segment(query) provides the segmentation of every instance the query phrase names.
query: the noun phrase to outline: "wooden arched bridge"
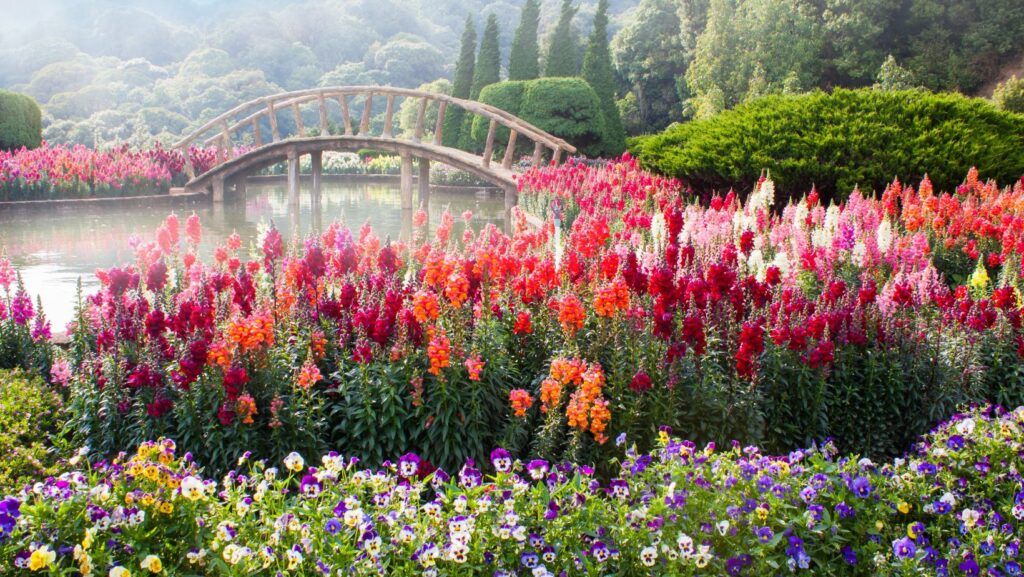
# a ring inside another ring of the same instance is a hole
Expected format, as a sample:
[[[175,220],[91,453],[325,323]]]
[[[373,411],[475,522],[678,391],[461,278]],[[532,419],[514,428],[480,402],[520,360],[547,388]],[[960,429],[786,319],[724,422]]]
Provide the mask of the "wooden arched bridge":
[[[413,158],[419,158],[418,186],[421,206],[429,202],[429,167],[431,161],[440,162],[468,172],[504,190],[506,209],[517,203],[514,177],[517,143],[527,140],[534,142],[532,164],[537,165],[550,159],[557,163],[565,153],[572,154],[576,149],[570,144],[503,110],[481,103],[424,91],[378,86],[355,86],[311,89],[263,97],[241,104],[213,119],[173,146],[184,153],[189,181],[185,187],[188,192],[207,191],[216,202],[222,201],[227,186],[244,191],[246,175],[270,165],[288,161],[288,202],[297,203],[299,198],[300,156],[311,154],[313,201],[319,205],[323,151],[354,151],[368,149],[397,153],[401,158],[402,209],[413,209]],[[447,110],[454,106],[490,122],[483,153],[479,155],[443,145],[443,132]],[[192,164],[188,152],[191,146],[216,147],[217,163],[200,174]],[[409,99],[417,103],[415,128],[409,134],[396,130],[395,117],[402,102]],[[373,103],[386,100],[383,123],[376,135],[373,129]],[[495,158],[496,133],[500,126],[509,130],[502,158]],[[427,110],[435,106],[436,120],[433,127],[426,126]],[[361,114],[355,119],[350,112],[350,107],[362,104]],[[319,126],[308,126],[303,120],[307,118],[317,117]],[[282,113],[291,115],[293,123],[282,123],[279,117]]]

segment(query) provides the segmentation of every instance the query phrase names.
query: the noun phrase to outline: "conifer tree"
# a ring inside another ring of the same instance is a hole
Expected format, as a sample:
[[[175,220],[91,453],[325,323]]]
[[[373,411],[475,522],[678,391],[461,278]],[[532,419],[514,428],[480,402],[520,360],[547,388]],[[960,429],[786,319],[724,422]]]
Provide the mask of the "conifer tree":
[[[540,7],[539,0],[526,0],[521,13],[521,19],[513,39],[511,47],[508,72],[510,80],[531,80],[539,77],[539,55],[538,32],[540,17]]]
[[[578,9],[572,5],[572,0],[563,0],[560,17],[552,35],[547,55],[545,71],[545,77],[569,77],[578,75],[577,42],[572,29],[572,20]]]
[[[500,68],[501,62],[499,42],[500,31],[496,15],[490,14],[485,26],[474,70],[470,99],[476,99],[483,88],[500,80]]]
[[[475,66],[476,38],[475,24],[471,15],[467,15],[466,23],[462,37],[459,57],[456,66],[452,92],[453,97],[463,99],[469,98],[471,92]],[[444,146],[455,147],[460,143],[460,133],[463,127],[465,112],[462,108],[455,106],[447,108],[443,128],[442,142]]]
[[[501,62],[499,42],[500,32],[497,17],[492,13],[488,18],[481,40],[479,51],[474,69],[473,80],[469,98],[474,101],[479,97],[480,91],[485,87],[500,81],[500,68]],[[478,148],[471,138],[472,115],[465,115],[460,133],[459,148],[466,150]]]
[[[605,120],[605,132],[602,149],[603,154],[610,157],[620,155],[625,149],[625,134],[615,95],[615,80],[608,39],[608,0],[600,0],[594,19],[593,28],[585,54],[582,71],[582,76],[594,90],[600,100]]]

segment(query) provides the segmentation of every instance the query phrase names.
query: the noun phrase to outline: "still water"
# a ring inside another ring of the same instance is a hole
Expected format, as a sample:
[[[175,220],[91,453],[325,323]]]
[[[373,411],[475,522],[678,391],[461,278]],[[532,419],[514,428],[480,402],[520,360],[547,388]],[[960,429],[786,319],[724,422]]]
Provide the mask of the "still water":
[[[324,228],[338,220],[355,231],[368,221],[381,239],[398,239],[408,234],[412,216],[402,214],[398,184],[373,184],[334,182],[323,183],[320,212],[314,213],[307,182],[303,184],[298,213],[289,210],[284,183],[249,184],[245,198],[217,206],[205,200],[194,201],[163,199],[152,203],[124,202],[18,208],[0,208],[0,247],[20,271],[27,289],[34,299],[38,295],[55,334],[63,333],[65,325],[74,317],[76,288],[80,278],[86,295],[100,286],[94,274],[96,269],[133,263],[132,240],[155,241],[155,230],[172,210],[180,216],[183,228],[185,218],[194,212],[201,217],[203,233],[201,251],[205,258],[234,231],[241,235],[244,248],[257,239],[261,227],[273,222],[286,238],[304,238],[312,231]],[[431,230],[440,222],[442,212],[448,208],[456,218],[456,233],[461,234],[459,215],[468,210],[473,212],[472,227],[479,228],[490,222],[504,228],[504,203],[501,195],[470,189],[450,190],[436,189],[431,192],[429,215]]]

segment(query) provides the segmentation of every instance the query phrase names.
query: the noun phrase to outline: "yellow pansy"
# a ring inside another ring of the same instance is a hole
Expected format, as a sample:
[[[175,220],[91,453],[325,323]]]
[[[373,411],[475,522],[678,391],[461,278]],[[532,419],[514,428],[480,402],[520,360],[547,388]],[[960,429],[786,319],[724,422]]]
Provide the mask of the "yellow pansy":
[[[908,514],[911,509],[911,505],[905,501],[900,503],[897,507],[898,511],[903,514]]]
[[[29,561],[29,569],[32,571],[39,571],[51,565],[56,560],[56,553],[48,546],[43,545],[32,552]]]
[[[123,566],[115,566],[108,572],[108,577],[131,577],[131,572]]]
[[[142,568],[152,573],[159,573],[163,570],[161,560],[155,555],[147,555],[140,564]]]

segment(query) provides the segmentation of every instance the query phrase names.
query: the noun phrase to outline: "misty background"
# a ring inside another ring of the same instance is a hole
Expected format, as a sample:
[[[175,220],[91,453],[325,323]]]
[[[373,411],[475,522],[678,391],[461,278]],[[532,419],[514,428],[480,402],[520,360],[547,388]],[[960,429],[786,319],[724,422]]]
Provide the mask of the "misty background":
[[[265,95],[319,86],[375,84],[441,90],[450,87],[466,15],[474,17],[478,36],[491,13],[499,21],[503,76],[524,0],[0,0],[5,16],[0,33],[0,88],[26,93],[41,103],[45,138],[52,143],[77,143],[101,147],[126,142],[140,147],[169,141],[241,102]],[[988,97],[999,82],[1024,73],[1024,3],[1020,0],[610,0],[609,29],[617,105],[628,134],[657,132],[674,122],[709,116],[763,95],[845,87],[919,88]],[[580,64],[598,0],[577,0],[572,26]],[[563,1],[542,0],[539,52],[543,61]]]

